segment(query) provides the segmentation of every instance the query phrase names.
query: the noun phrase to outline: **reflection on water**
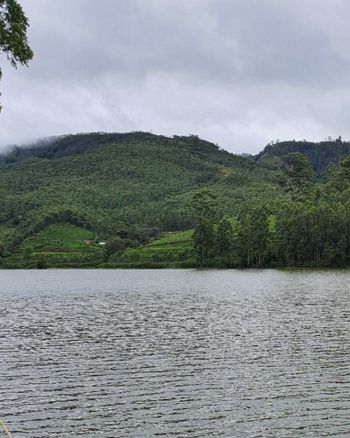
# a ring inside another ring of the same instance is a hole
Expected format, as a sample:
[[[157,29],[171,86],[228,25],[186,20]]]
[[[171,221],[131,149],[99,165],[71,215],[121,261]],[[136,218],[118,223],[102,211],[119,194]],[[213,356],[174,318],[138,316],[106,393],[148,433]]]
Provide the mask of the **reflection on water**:
[[[155,437],[168,436],[191,437],[249,437],[350,436],[350,299],[350,274],[345,271],[302,272],[254,271],[187,271],[183,270],[143,271],[0,271],[0,414],[15,437]]]

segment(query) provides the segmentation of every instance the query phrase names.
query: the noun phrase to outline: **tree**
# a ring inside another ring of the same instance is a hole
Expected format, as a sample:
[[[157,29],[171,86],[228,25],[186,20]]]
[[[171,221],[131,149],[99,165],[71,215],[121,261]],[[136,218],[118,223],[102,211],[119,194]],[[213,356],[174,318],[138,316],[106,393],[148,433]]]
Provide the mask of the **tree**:
[[[47,269],[47,267],[48,267],[45,259],[41,257],[37,260],[36,265],[36,269]]]
[[[214,221],[216,214],[216,197],[210,190],[204,189],[197,191],[193,196],[192,201],[192,205],[193,215],[196,223],[204,218],[210,221]]]
[[[107,258],[117,252],[120,252],[124,250],[125,248],[125,244],[123,240],[118,236],[111,239],[106,243],[105,248],[105,253]]]
[[[214,222],[215,216],[215,195],[211,192],[207,190],[202,190],[195,193],[192,200],[192,206],[195,225],[193,236],[193,243],[197,259],[200,266],[203,267],[213,253],[215,244]]]
[[[350,157],[343,159],[338,166],[334,166],[330,169],[329,176],[330,187],[338,191],[343,191],[349,188],[350,182]]]
[[[33,252],[33,247],[29,246],[28,246],[24,248],[22,255],[25,260],[29,259],[32,256]]]
[[[4,52],[13,67],[16,68],[19,64],[23,65],[27,65],[34,55],[28,44],[27,33],[29,22],[21,7],[16,0],[0,0],[0,51]],[[0,78],[1,80],[2,72],[0,67]]]
[[[247,267],[261,267],[265,264],[269,251],[268,247],[270,239],[270,235],[268,221],[268,214],[266,209],[264,206],[254,205],[244,205],[242,208],[238,219],[239,223],[238,244],[242,266]]]
[[[298,152],[293,153],[286,154],[282,159],[283,165],[286,173],[290,179],[294,188],[302,190],[310,186],[314,178],[314,171],[310,162],[306,156]]]
[[[227,217],[223,217],[219,224],[217,228],[216,245],[216,254],[220,259],[221,263],[226,266],[230,265],[230,261],[232,258],[233,242],[233,230],[232,225],[230,221]]]
[[[192,237],[197,260],[200,266],[203,267],[209,260],[213,254],[214,244],[215,246],[215,240],[214,227],[212,223],[206,219],[202,219],[195,227],[194,232]]]

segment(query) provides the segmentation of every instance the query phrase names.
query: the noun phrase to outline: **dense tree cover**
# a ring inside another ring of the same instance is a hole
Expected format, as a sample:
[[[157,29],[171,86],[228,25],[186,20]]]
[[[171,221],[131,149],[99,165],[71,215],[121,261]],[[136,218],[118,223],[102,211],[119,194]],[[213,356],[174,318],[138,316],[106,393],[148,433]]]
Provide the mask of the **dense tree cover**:
[[[310,161],[315,172],[319,175],[323,175],[333,163],[337,164],[343,159],[347,157],[350,153],[350,142],[344,141],[340,137],[336,139],[328,139],[322,142],[294,141],[296,140],[290,141],[278,142],[268,145],[258,154],[254,157],[258,162],[278,168],[281,164],[281,158],[290,153],[300,153],[306,156]]]
[[[295,153],[290,153],[282,157],[282,165],[285,172],[292,186],[292,189],[295,189],[303,191],[311,186],[314,176],[314,172],[310,162],[305,155],[297,152]]]
[[[350,265],[350,157],[343,161],[339,167],[334,167],[325,182],[312,185],[313,173],[307,160],[295,153],[283,157],[287,164],[286,177],[289,181],[287,192],[293,191],[291,198],[278,203],[244,203],[237,217],[235,227],[229,226],[230,222],[224,217],[218,226],[212,220],[210,239],[206,241],[206,266],[247,267],[346,267]],[[201,222],[197,221],[193,237],[195,246],[204,239],[199,237]]]
[[[16,0],[0,0],[0,51],[5,53],[12,66],[16,68],[18,64],[27,65],[28,61],[32,59],[33,53],[28,44],[27,35],[27,31],[29,23],[21,7]],[[2,72],[0,67],[0,78],[1,80]]]

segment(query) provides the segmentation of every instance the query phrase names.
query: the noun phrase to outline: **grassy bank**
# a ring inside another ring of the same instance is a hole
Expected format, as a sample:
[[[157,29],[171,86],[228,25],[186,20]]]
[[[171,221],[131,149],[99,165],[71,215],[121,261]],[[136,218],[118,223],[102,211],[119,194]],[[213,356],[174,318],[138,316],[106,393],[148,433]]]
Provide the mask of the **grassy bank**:
[[[93,232],[71,224],[52,224],[34,235],[29,237],[19,246],[14,254],[2,259],[2,268],[79,268],[87,267],[110,268],[160,268],[193,267],[195,263],[191,242],[192,230],[180,232],[169,232],[143,246],[136,248],[129,248],[122,252],[115,253],[106,260],[104,247]],[[4,242],[7,235],[10,240],[13,229],[1,227],[0,232]]]

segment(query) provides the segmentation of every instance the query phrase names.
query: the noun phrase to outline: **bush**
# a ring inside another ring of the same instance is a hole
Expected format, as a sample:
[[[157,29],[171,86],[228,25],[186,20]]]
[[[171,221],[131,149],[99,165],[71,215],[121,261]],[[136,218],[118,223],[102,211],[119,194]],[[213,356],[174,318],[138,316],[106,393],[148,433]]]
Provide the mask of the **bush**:
[[[117,252],[123,251],[125,248],[125,244],[123,240],[119,237],[114,237],[107,242],[105,248],[107,258],[108,257]]]
[[[46,261],[42,258],[41,258],[37,261],[36,266],[36,268],[39,269],[47,269],[47,265]]]

